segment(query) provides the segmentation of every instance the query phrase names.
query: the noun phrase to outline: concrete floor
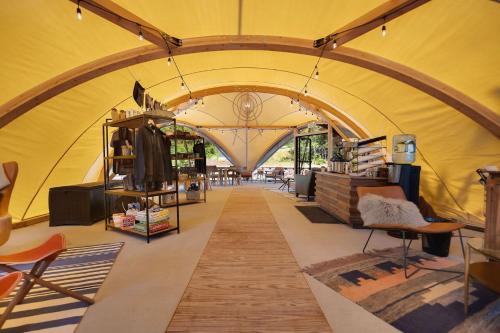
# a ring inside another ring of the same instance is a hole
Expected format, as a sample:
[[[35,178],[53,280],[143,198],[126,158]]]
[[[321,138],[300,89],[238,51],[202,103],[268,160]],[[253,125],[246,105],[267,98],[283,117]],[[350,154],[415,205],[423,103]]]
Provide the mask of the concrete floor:
[[[126,332],[157,333],[164,332],[180,300],[232,188],[228,187],[218,187],[208,193],[208,203],[181,207],[181,222],[182,232],[153,239],[149,246],[143,239],[112,231],[105,231],[102,222],[89,227],[49,227],[47,222],[14,231],[8,243],[1,248],[1,254],[39,243],[52,233],[62,232],[67,236],[68,246],[88,245],[124,241],[125,245],[108,277],[96,296],[96,303],[90,307],[77,329],[77,333],[96,332]],[[367,230],[356,230],[344,225],[324,224],[312,224],[294,208],[294,201],[273,191],[264,191],[264,196],[300,267],[327,260],[360,252],[368,234]],[[398,332],[394,328],[314,279],[306,275],[307,280],[333,331],[337,333],[350,332]],[[370,243],[375,248],[398,246],[400,242],[382,232],[376,232]],[[451,249],[451,256],[461,255],[458,239],[454,238]],[[420,248],[420,242],[413,242],[412,248]],[[465,235],[478,235],[470,231],[464,231]],[[245,184],[241,186],[263,186],[258,184]]]

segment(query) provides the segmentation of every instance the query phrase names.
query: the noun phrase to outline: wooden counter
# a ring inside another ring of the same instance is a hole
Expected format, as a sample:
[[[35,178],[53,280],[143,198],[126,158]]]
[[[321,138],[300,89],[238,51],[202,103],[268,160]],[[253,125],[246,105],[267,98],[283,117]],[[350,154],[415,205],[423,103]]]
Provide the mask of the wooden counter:
[[[357,211],[358,196],[356,190],[357,186],[383,186],[387,185],[387,178],[375,178],[351,176],[343,174],[324,172],[317,172],[316,176],[315,199],[319,204],[322,209],[335,216],[339,219],[355,228],[360,228],[363,224],[358,209]]]

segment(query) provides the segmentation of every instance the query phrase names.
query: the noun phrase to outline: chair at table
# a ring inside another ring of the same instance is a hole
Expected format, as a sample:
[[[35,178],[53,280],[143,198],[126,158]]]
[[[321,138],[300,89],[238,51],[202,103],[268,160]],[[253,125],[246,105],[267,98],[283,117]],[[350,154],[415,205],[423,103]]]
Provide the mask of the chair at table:
[[[408,257],[408,252],[412,242],[411,238],[408,245],[406,245],[406,233],[431,234],[443,234],[458,231],[459,236],[462,249],[462,253],[465,259],[465,251],[461,231],[465,226],[463,223],[435,222],[423,227],[412,227],[408,225],[400,224],[396,225],[390,224],[379,224],[366,226],[366,228],[371,229],[371,231],[363,248],[363,253],[367,254],[366,249],[374,231],[377,230],[382,230],[386,231],[393,230],[400,231],[402,235],[403,258],[403,264],[405,277],[408,278],[414,274],[420,269],[458,273],[462,272],[451,271],[442,269],[434,269],[421,266],[414,262]],[[358,198],[361,198],[366,195],[373,194],[388,198],[407,200],[404,192],[400,186],[384,186],[380,187],[357,187]],[[408,264],[418,268],[410,274],[407,273]]]
[[[239,171],[233,168],[231,168],[227,170],[227,177],[229,182],[234,186],[236,182],[236,185],[240,185],[240,175]]]
[[[207,166],[207,175],[208,179],[207,179],[211,190],[211,188],[214,183],[216,186],[219,178],[218,170],[217,166]]]
[[[279,179],[284,176],[284,171],[285,171],[283,167],[275,167],[277,168],[273,168],[272,170],[265,173],[265,177],[266,183],[268,178],[274,180],[274,183],[276,183],[278,179]]]
[[[43,273],[57,257],[61,253],[66,249],[66,244],[64,235],[60,234],[55,234],[42,244],[34,248],[16,253],[4,255],[0,255],[0,270],[10,273],[0,278],[0,298],[7,297],[17,286],[22,279],[24,280],[14,297],[8,304],[4,312],[0,318],[0,328],[1,328],[16,305],[21,304],[32,287],[37,284],[47,288],[67,295],[90,304],[95,303],[92,299],[55,284],[47,281],[42,278]],[[7,162],[2,165],[11,184],[0,191],[0,245],[3,245],[9,238],[12,227],[12,218],[7,213],[10,199],[18,171],[18,166],[16,162]],[[29,273],[22,272],[11,265],[24,265],[26,264],[34,264]]]

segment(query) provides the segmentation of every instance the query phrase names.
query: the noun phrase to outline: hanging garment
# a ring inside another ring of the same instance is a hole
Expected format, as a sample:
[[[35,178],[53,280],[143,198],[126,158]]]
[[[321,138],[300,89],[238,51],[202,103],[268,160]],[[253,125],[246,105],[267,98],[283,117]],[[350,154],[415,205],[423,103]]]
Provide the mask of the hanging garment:
[[[142,107],[144,104],[144,97],[145,89],[137,80],[134,85],[133,94],[134,99],[139,106]]]
[[[154,105],[154,99],[148,94],[146,94],[145,97],[145,106],[146,110],[152,110]]]
[[[161,109],[161,105],[159,101],[154,100],[153,109],[155,111],[160,111]]]
[[[135,158],[134,179],[136,185],[144,185],[147,181],[149,189],[156,184],[167,181],[169,185],[172,184],[173,174],[171,155],[171,146],[170,139],[156,127],[151,125],[147,125],[139,128],[136,134]]]
[[[134,142],[134,138],[133,131],[127,128],[121,127],[113,133],[111,138],[110,145],[113,149],[114,156],[124,156],[126,152],[123,150],[128,149],[125,147],[132,147]],[[122,175],[131,174],[133,170],[133,160],[122,160],[114,159],[112,168],[114,173]]]
[[[197,173],[201,173],[205,174],[206,172],[206,158],[205,147],[204,143],[200,142],[194,144],[193,149],[193,153],[199,155],[197,156],[203,159],[195,159],[195,166]]]

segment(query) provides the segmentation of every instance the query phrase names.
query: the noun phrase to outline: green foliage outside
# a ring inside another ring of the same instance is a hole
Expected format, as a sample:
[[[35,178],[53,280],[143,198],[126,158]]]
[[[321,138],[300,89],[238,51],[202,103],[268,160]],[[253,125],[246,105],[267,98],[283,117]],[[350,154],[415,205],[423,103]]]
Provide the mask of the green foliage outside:
[[[294,167],[294,156],[295,154],[294,139],[292,138],[276,151],[262,166],[265,167],[274,167],[278,166],[285,167]],[[327,162],[327,136],[326,135],[314,135],[310,136],[312,149],[312,166],[315,167],[326,166]],[[205,139],[205,150],[207,158],[207,164],[212,165],[223,165],[229,163],[222,153],[220,151],[215,144]],[[177,151],[181,153],[192,152],[192,148],[193,142],[180,140],[177,144]],[[190,128],[182,126],[177,126],[177,130],[179,131],[194,132]]]
[[[286,167],[294,167],[294,139],[292,138],[274,153],[262,166],[265,167],[273,167],[277,166]],[[327,148],[327,138],[326,134],[324,135],[314,135],[308,137],[312,140],[311,144],[312,150],[312,166],[315,167],[326,166],[327,162],[328,149]]]
[[[229,163],[223,154],[222,154],[215,144],[205,139],[205,149],[207,161],[207,165],[217,165],[221,164],[224,165]],[[178,140],[177,145],[177,152],[182,153],[191,153],[192,151],[194,142],[190,140],[185,141],[183,140]],[[188,127],[182,126],[177,126],[177,130],[185,132],[194,133],[193,130]],[[173,132],[173,127],[166,127],[161,130],[168,132]],[[187,166],[187,161],[179,161],[179,166]]]

